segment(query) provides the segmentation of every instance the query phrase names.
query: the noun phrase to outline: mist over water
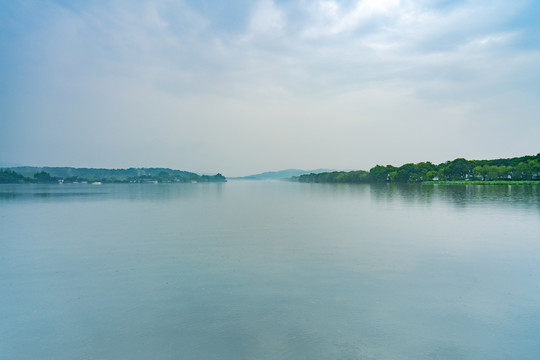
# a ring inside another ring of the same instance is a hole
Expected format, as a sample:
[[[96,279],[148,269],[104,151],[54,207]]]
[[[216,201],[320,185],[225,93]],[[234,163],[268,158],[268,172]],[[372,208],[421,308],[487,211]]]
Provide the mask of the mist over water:
[[[540,186],[477,186],[300,184],[288,182],[231,182],[223,184],[7,185],[0,187],[0,359],[452,359],[537,359],[540,355],[540,285]]]

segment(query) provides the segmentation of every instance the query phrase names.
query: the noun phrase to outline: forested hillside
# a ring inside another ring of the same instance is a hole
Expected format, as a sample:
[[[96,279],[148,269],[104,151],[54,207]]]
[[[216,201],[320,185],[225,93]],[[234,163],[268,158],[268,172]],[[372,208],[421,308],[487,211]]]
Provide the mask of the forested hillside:
[[[0,170],[0,183],[55,183],[62,182],[66,183],[83,182],[96,182],[111,183],[134,182],[160,182],[164,183],[181,182],[221,182],[226,181],[225,177],[220,174],[212,175],[200,175],[190,172],[165,168],[145,168],[111,169],[78,168],[66,167],[16,167],[7,169]]]
[[[468,160],[460,158],[437,165],[430,162],[410,163],[397,167],[390,165],[383,166],[377,165],[368,171],[332,172],[302,175],[293,179],[302,182],[358,183],[389,182],[401,183],[440,180],[446,181],[475,180],[485,181],[506,180],[527,181],[540,180],[540,153],[535,156],[527,156],[505,159],[483,160]]]

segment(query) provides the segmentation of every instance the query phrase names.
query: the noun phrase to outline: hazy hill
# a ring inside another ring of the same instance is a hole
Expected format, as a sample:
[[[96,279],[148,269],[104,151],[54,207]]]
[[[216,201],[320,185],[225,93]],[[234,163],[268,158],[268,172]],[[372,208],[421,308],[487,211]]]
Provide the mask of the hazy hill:
[[[328,172],[333,170],[325,169],[308,170],[292,169],[288,169],[286,170],[265,172],[257,174],[241,177],[235,177],[229,179],[253,180],[257,180],[286,179],[290,178],[294,176],[298,176],[306,174]]]
[[[175,176],[185,177],[198,176],[197,174],[190,172],[165,168],[140,168],[118,169],[84,168],[62,167],[40,167],[22,166],[20,167],[10,167],[9,169],[18,173],[24,176],[31,177],[36,173],[44,171],[55,177],[60,177],[65,178],[73,176],[88,178],[107,178],[120,180],[124,180],[131,177],[150,176],[157,176],[163,171]]]

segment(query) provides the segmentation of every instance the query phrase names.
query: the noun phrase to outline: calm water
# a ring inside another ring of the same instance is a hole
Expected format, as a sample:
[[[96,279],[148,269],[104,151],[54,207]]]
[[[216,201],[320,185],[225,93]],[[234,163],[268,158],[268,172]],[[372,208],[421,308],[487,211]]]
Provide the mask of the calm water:
[[[0,186],[0,359],[297,359],[540,359],[540,186],[399,186],[302,184],[282,182],[231,182],[222,184]]]

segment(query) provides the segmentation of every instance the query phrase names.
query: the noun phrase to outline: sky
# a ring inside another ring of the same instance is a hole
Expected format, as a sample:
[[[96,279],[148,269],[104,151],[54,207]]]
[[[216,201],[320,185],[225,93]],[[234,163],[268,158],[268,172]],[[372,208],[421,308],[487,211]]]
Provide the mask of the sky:
[[[483,159],[539,154],[540,150],[540,2],[520,0],[344,0],[177,1],[87,0],[0,0],[0,162],[4,164],[116,168],[141,167],[167,167],[190,171],[238,176],[290,168],[365,169],[380,165],[430,161],[437,164],[454,158]]]

